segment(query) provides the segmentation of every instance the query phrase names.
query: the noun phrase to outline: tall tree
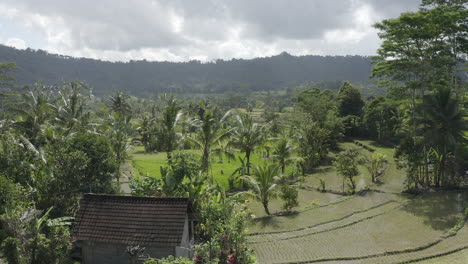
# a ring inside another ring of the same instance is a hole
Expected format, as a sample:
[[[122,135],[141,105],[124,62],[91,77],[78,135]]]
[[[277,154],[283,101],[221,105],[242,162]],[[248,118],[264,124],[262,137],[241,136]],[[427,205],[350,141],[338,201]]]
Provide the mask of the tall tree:
[[[163,145],[163,149],[167,154],[168,162],[171,163],[172,151],[176,149],[179,141],[179,137],[176,131],[176,127],[182,115],[182,111],[179,104],[172,94],[170,97],[164,94],[160,96],[165,105],[160,121],[161,125],[160,130],[160,135],[164,140]]]
[[[277,193],[277,182],[279,181],[278,168],[276,165],[266,165],[262,166],[255,166],[253,172],[253,176],[244,176],[243,178],[247,183],[249,185],[250,189],[246,194],[254,198],[260,202],[263,206],[266,213],[270,216],[270,212],[268,207],[270,199],[276,197]]]
[[[219,152],[221,149],[214,149],[230,136],[232,129],[228,129],[223,126],[223,123],[229,114],[229,111],[223,116],[217,116],[218,110],[217,108],[211,109],[201,102],[198,112],[198,115],[190,121],[191,125],[197,128],[197,130],[194,135],[188,137],[195,145],[199,149],[202,151],[201,167],[203,171],[207,172],[210,165],[210,155],[214,152]]]
[[[435,149],[440,157],[440,168],[441,168],[436,176],[435,182],[436,186],[440,186],[442,180],[444,180],[443,175],[445,169],[445,161],[449,153],[455,154],[457,149],[467,143],[467,139],[464,135],[464,133],[468,128],[466,119],[464,121],[463,113],[458,107],[457,101],[453,96],[452,90],[446,86],[438,89],[431,94],[425,96],[423,100],[422,109],[425,113],[425,117],[422,122],[424,123],[423,129],[424,136],[429,140],[428,145]]]
[[[232,135],[231,145],[236,148],[245,153],[245,157],[247,165],[247,175],[250,175],[250,168],[251,166],[250,161],[251,155],[255,150],[258,147],[264,142],[265,138],[265,132],[264,134],[265,127],[254,122],[251,116],[245,113],[239,113],[235,115],[236,122],[237,120],[237,125],[234,129]]]
[[[284,175],[285,174],[285,170],[287,165],[294,161],[303,161],[303,159],[298,157],[294,157],[292,156],[294,152],[294,147],[292,141],[288,139],[284,138],[281,138],[273,145],[271,158],[276,161],[281,169],[281,173]]]

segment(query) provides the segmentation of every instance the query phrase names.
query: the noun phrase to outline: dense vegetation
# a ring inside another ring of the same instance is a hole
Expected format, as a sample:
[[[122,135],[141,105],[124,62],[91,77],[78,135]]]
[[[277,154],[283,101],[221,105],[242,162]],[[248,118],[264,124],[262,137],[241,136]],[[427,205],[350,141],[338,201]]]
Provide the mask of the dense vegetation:
[[[40,69],[57,75],[85,79],[99,88],[115,79],[94,69],[101,68],[119,79],[111,90],[125,88],[136,94],[170,91],[177,92],[190,82],[204,84],[189,92],[225,92],[231,84],[240,89],[267,90],[271,87],[284,87],[288,81],[307,82],[309,71],[322,75],[325,80],[345,80],[337,90],[321,89],[312,83],[301,84],[286,92],[231,94],[208,100],[184,99],[175,95],[162,94],[159,98],[143,99],[119,92],[99,98],[81,81],[47,85],[57,77],[41,73],[46,83],[14,89],[14,75],[22,82],[33,82],[37,76],[25,74],[25,66],[18,60],[19,71],[10,63],[0,63],[0,79],[4,92],[1,99],[0,126],[0,212],[2,249],[10,263],[70,263],[69,226],[82,193],[125,193],[123,185],[129,182],[131,194],[165,197],[189,197],[199,220],[194,263],[255,263],[255,257],[251,249],[257,243],[274,243],[340,229],[383,214],[379,210],[395,206],[396,200],[387,199],[381,204],[361,210],[364,217],[326,230],[310,231],[310,227],[300,226],[283,236],[272,231],[264,236],[247,235],[246,228],[251,217],[252,201],[258,203],[266,215],[251,222],[293,215],[300,219],[309,212],[311,207],[300,208],[298,182],[308,175],[319,173],[324,166],[332,167],[335,173],[312,187],[332,197],[343,197],[329,205],[344,203],[384,181],[390,163],[406,171],[404,192],[418,193],[428,190],[463,188],[468,164],[466,84],[461,77],[468,50],[467,29],[467,9],[457,1],[426,1],[419,11],[375,24],[383,41],[370,72],[388,91],[387,96],[365,98],[348,71],[340,75],[324,67],[318,73],[312,65],[303,64],[300,70],[290,66],[309,57],[296,58],[285,54],[276,57],[253,60],[209,63],[151,63],[147,62],[111,63],[82,59],[62,58],[28,50],[24,52],[5,48],[6,52],[22,53],[34,67],[45,64],[54,67],[60,63],[87,70],[89,75],[74,75],[78,70],[68,71],[66,67]],[[141,150],[140,155],[161,155],[164,162],[156,175],[149,175],[136,166],[128,171],[130,155],[137,153],[132,148]],[[387,156],[367,144],[367,140],[395,148],[395,157]],[[170,75],[154,82],[140,76],[149,75],[153,68]],[[322,219],[327,223],[346,220],[357,212],[346,216],[347,204],[338,213],[338,220]],[[271,202],[278,197],[282,199],[281,212],[271,212]],[[189,260],[150,260],[146,263],[193,263]],[[269,69],[268,62],[277,60],[280,66],[267,73],[258,73],[259,69]],[[372,182],[358,182],[362,166],[368,173]],[[239,85],[237,77],[245,74],[238,69],[249,72],[246,86]],[[217,164],[236,164],[232,170],[213,170]],[[366,66],[367,58],[319,58],[325,60],[359,60]],[[455,233],[462,228],[466,220],[466,215],[454,226]],[[403,224],[406,215],[400,212],[391,212]],[[329,187],[331,181],[338,182],[341,188]],[[209,83],[223,82],[208,91]],[[286,243],[278,251],[292,250]],[[165,90],[177,80],[174,90]],[[370,252],[366,258],[380,257]],[[218,81],[209,76],[221,76]]]
[[[373,86],[367,81],[371,67],[370,58],[359,56],[292,56],[286,53],[271,57],[248,60],[241,59],[221,60],[203,63],[199,61],[181,62],[151,62],[147,61],[111,62],[82,58],[76,58],[51,54],[41,50],[20,50],[0,45],[0,58],[4,61],[14,61],[19,68],[13,75],[17,80],[19,84],[29,84],[42,80],[44,84],[54,84],[63,81],[85,80],[92,87],[97,95],[104,95],[117,91],[125,91],[130,94],[141,96],[153,96],[159,93],[168,93],[191,94],[197,93],[210,94],[219,94],[229,91],[244,93],[252,91],[266,91],[281,90],[303,83],[314,82],[324,88],[337,89],[343,80],[347,80],[359,82],[368,86]]]

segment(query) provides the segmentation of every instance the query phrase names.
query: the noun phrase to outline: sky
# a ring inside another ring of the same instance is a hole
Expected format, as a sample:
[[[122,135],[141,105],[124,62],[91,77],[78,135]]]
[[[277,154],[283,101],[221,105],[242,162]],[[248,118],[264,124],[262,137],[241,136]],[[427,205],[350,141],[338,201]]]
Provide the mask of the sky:
[[[20,49],[30,48],[46,50],[51,53],[113,61],[145,60],[154,61],[187,61],[192,60],[209,61],[221,59],[266,57],[276,55],[284,51],[294,55],[374,55],[380,44],[377,32],[371,25],[384,19],[397,17],[400,13],[418,10],[420,0],[130,0],[81,0],[77,1],[63,0],[1,0],[0,5],[0,43]]]

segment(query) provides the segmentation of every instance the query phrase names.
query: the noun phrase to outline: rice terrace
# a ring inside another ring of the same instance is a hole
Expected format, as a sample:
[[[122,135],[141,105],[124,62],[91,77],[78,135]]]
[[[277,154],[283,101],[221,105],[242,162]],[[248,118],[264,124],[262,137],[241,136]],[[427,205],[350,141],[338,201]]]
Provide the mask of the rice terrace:
[[[248,208],[253,212],[253,218],[248,227],[248,243],[254,250],[259,263],[466,263],[468,259],[468,225],[466,225],[466,204],[468,200],[468,192],[462,189],[453,191],[437,191],[433,193],[403,194],[405,172],[396,168],[395,162],[390,160],[388,166],[386,175],[379,184],[372,184],[370,175],[361,167],[360,186],[355,195],[351,196],[340,195],[341,181],[336,172],[330,165],[317,168],[317,172],[306,176],[295,184],[299,189],[299,207],[292,215],[281,215],[281,200],[272,200],[271,209],[274,216],[267,216],[259,202],[248,201]],[[145,167],[141,161],[151,160],[160,166],[165,162],[163,157],[159,162],[152,155],[134,154],[132,160],[139,170],[148,175],[159,170],[158,165]],[[380,145],[368,140],[354,140],[355,143],[345,142],[340,147],[344,148],[362,145],[389,156],[393,155],[394,149]],[[331,188],[324,192],[319,190],[319,177],[327,180]],[[221,162],[213,166],[227,168]],[[224,179],[220,179],[220,184],[224,184]],[[366,148],[362,151],[370,153]]]
[[[0,264],[366,264],[440,263],[468,264],[468,0],[203,0],[65,1],[2,0],[0,4]]]

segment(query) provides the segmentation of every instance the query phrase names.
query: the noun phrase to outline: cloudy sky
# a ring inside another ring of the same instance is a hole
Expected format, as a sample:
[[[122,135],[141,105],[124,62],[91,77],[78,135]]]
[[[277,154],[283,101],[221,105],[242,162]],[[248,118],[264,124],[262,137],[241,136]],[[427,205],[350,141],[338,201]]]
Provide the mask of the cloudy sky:
[[[417,10],[420,0],[130,0],[40,0],[1,0],[0,5],[0,43],[22,49],[28,47],[35,49],[43,49],[53,53],[115,61],[123,61],[143,59],[152,60],[185,61],[194,59],[208,61],[216,59],[247,58],[270,56],[278,54],[283,51],[296,55],[314,54],[321,55],[373,55],[380,43],[372,24],[385,18],[397,17],[401,12]]]

